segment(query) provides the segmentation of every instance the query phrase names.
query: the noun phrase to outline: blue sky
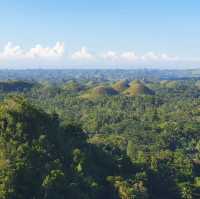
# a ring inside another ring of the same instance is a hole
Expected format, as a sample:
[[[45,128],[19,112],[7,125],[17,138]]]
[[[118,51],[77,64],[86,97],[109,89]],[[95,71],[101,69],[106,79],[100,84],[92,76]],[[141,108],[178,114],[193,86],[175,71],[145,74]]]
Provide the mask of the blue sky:
[[[196,67],[200,66],[200,28],[199,24],[200,20],[200,1],[196,0],[168,0],[166,1],[158,0],[77,0],[19,0],[8,0],[1,1],[0,12],[0,25],[1,29],[0,46],[0,67],[19,67],[50,66],[54,67],[89,66],[136,67],[144,67],[149,66],[154,67]]]

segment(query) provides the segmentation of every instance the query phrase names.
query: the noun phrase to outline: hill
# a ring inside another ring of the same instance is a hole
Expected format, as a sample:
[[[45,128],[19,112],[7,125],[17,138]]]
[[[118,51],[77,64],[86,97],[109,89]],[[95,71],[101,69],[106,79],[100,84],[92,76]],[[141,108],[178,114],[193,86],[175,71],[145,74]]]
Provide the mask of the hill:
[[[116,82],[115,82],[112,87],[116,90],[116,91],[121,92],[127,89],[128,87],[129,89],[129,84],[128,80],[120,80]]]
[[[1,151],[0,156],[0,198],[5,199],[20,199],[24,198],[35,199],[33,198],[42,199],[62,199],[66,198],[81,199],[94,198],[96,199],[107,198],[111,199],[122,198],[120,192],[116,192],[115,185],[119,180],[122,185],[126,184],[126,198],[139,192],[144,195],[143,191],[132,189],[133,184],[126,182],[125,177],[121,174],[125,167],[129,175],[136,175],[128,158],[121,158],[117,162],[113,156],[98,146],[92,144],[88,144],[87,137],[78,126],[70,124],[68,125],[61,125],[57,114],[48,114],[29,103],[23,98],[11,98],[0,104],[0,147]]]
[[[171,80],[173,81],[163,81],[161,82],[164,87],[167,88],[171,88],[169,89],[176,88],[180,85],[180,84],[181,83],[175,80]]]
[[[98,86],[96,87],[95,87],[91,89],[86,93],[83,95],[81,96],[84,98],[94,98],[104,96],[109,96],[116,95],[119,93],[116,90],[111,87],[102,86]]]
[[[82,90],[83,88],[83,86],[76,81],[73,80],[68,82],[63,86],[63,90],[73,92],[78,92]]]
[[[132,96],[143,95],[154,95],[154,91],[150,89],[140,81],[138,80],[133,81],[130,85],[130,86],[126,91],[125,89],[124,94]]]
[[[21,91],[30,90],[34,85],[33,83],[22,81],[1,81],[0,84],[0,90],[3,91],[8,92],[17,91]]]

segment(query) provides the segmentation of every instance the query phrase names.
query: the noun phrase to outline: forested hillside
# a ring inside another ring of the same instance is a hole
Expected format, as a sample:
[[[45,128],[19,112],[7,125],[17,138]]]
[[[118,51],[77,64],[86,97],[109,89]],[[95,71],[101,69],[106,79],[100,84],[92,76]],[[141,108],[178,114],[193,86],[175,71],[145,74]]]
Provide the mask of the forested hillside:
[[[74,79],[56,83],[49,81],[37,82],[33,81],[20,83],[20,89],[15,89],[19,82],[12,82],[12,87],[6,86],[11,84],[5,80],[0,95],[1,102],[0,107],[0,198],[5,199],[60,199],[64,198],[77,199],[105,199],[200,199],[200,85],[199,80],[190,78],[182,80],[119,79],[115,80],[97,81],[85,79],[80,81]]]

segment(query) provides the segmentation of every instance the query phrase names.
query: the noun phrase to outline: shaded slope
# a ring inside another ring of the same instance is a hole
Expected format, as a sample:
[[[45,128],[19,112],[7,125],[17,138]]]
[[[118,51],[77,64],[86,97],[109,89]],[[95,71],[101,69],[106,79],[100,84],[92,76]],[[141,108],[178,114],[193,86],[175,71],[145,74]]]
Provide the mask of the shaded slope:
[[[115,83],[114,84],[112,87],[116,90],[116,91],[121,92],[127,89],[128,87],[129,89],[129,84],[128,80],[120,80]]]
[[[30,90],[34,85],[33,83],[22,81],[3,81],[1,82],[0,83],[0,90],[3,91],[7,92],[18,91],[23,91]]]

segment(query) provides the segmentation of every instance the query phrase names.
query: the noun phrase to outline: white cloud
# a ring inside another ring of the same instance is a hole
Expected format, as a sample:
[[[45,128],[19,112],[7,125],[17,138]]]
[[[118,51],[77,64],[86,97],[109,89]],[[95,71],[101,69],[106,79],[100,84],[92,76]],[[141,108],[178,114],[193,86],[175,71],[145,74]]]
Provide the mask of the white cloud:
[[[23,52],[20,46],[15,46],[10,42],[8,42],[5,46],[3,51],[4,52],[0,53],[0,58],[9,58],[7,59],[12,58],[22,58],[23,56]]]
[[[141,57],[142,60],[147,61],[177,61],[178,59],[178,57],[174,56],[167,55],[166,53],[158,54],[157,54],[153,52],[149,52],[145,54]]]
[[[159,59],[159,56],[157,55],[153,52],[149,52],[145,54],[141,57],[142,60],[147,61],[155,61]]]
[[[124,52],[121,54],[121,58],[127,61],[133,61],[138,60],[139,57],[137,56],[135,52],[131,51],[133,52],[130,51],[128,52]]]
[[[111,61],[117,63],[129,62],[133,62],[139,59],[139,57],[134,53],[136,52],[130,51],[118,53],[114,51],[107,51],[107,52],[100,55],[100,59],[101,58],[107,61]]]
[[[171,61],[177,61],[180,59],[176,56],[170,56],[164,53],[160,55],[160,56],[162,60]]]
[[[39,44],[38,44],[34,47],[29,50],[26,55],[29,57],[35,58],[33,57],[49,58],[62,57],[64,54],[64,43],[58,42],[51,48],[49,47],[44,47]]]
[[[108,60],[115,61],[119,58],[119,56],[116,52],[112,51],[107,51],[109,52],[103,53],[104,54],[100,55],[100,59],[101,58]]]
[[[45,47],[39,43],[33,47],[29,49],[25,49],[18,45],[14,45],[10,42],[8,42],[0,53],[0,66],[36,66],[74,66],[86,66],[90,65],[93,66],[97,65],[116,66],[149,66],[149,65],[156,66],[166,65],[170,64],[174,65],[178,63],[189,62],[193,62],[185,59],[180,59],[175,56],[171,56],[165,53],[161,53],[149,52],[142,54],[138,54],[133,51],[123,51],[119,52],[110,50],[106,52],[92,53],[85,47],[80,48],[78,51],[73,52],[70,54],[65,54],[65,50],[64,43],[58,41],[53,47]]]
[[[64,43],[58,42],[52,47],[43,47],[42,45],[38,44],[34,47],[28,50],[25,50],[21,48],[21,47],[17,45],[17,46],[14,45],[10,42],[8,42],[5,46],[3,50],[4,51],[0,53],[0,59],[10,60],[11,59],[21,59],[40,58],[53,58],[62,57],[64,54]]]
[[[75,52],[71,55],[71,58],[75,60],[90,60],[94,59],[94,55],[90,53],[86,47],[82,47],[81,49]]]

